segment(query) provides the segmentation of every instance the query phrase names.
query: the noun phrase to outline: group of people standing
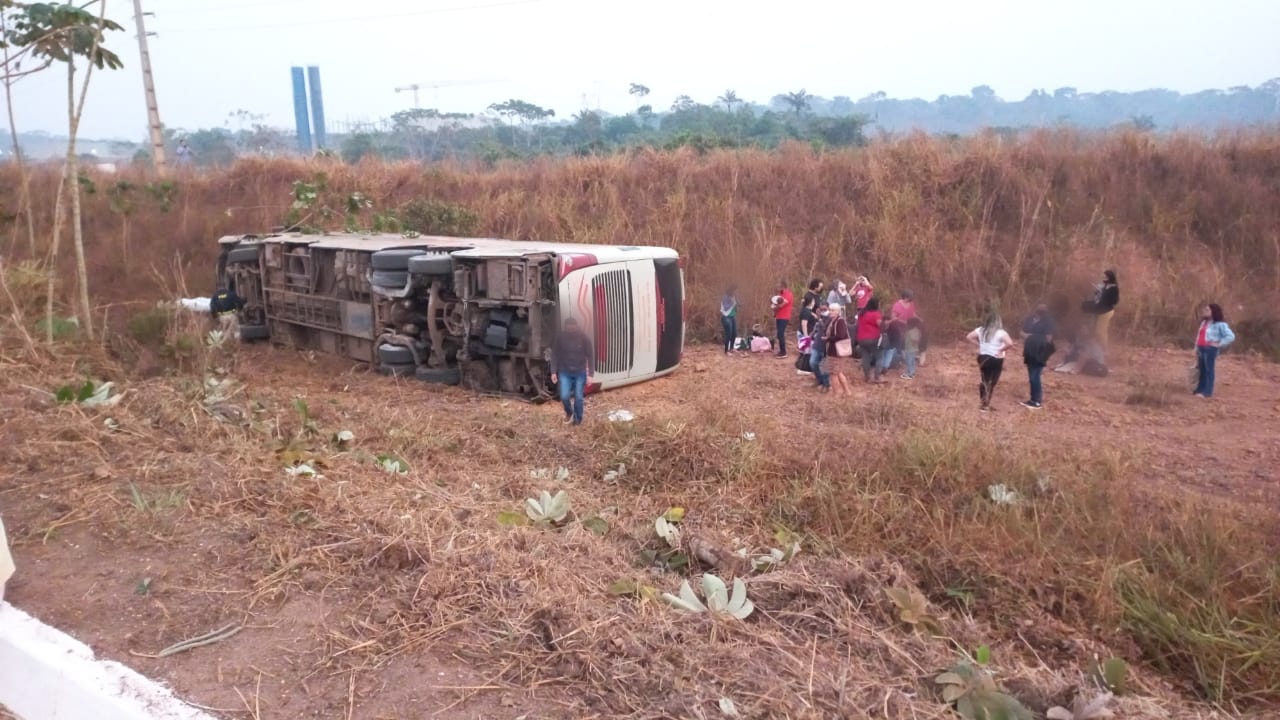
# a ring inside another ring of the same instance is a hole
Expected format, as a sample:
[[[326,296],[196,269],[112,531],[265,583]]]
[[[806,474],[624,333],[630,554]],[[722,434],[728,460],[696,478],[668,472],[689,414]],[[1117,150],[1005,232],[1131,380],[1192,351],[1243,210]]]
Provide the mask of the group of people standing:
[[[825,393],[834,389],[840,395],[849,395],[849,374],[857,361],[866,383],[882,383],[890,370],[903,365],[902,379],[913,379],[927,349],[924,323],[917,310],[912,292],[905,289],[885,314],[873,286],[866,276],[858,276],[851,286],[837,279],[829,290],[821,279],[811,280],[801,301],[799,321],[794,340],[799,354],[795,367],[801,372],[812,375],[818,388]],[[793,312],[794,296],[784,279],[771,301],[776,333],[772,347],[777,357],[786,359],[790,323]],[[736,288],[730,286],[722,299],[720,308],[724,333],[724,352],[733,352],[737,339],[737,305]]]
[[[826,285],[821,279],[811,280],[801,301],[795,340],[799,352],[796,369],[812,375],[820,391],[850,395],[849,373],[858,366],[866,383],[884,383],[888,372],[901,364],[903,379],[912,380],[923,363],[927,346],[925,327],[910,290],[903,290],[886,314],[870,280],[859,275],[850,287],[838,279],[825,295]],[[1082,303],[1079,315],[1070,312],[1071,302],[1063,298],[1053,306],[1042,302],[1021,322],[1022,356],[1028,375],[1028,399],[1019,404],[1034,411],[1044,407],[1043,374],[1057,350],[1056,340],[1066,340],[1066,358],[1054,370],[1103,377],[1109,373],[1106,362],[1110,323],[1121,301],[1116,271],[1106,269],[1091,298]],[[980,410],[989,412],[1009,352],[1017,345],[998,312],[992,312],[967,337],[977,348]],[[1212,397],[1217,354],[1235,339],[1219,305],[1211,304],[1201,308],[1201,323],[1196,340],[1196,397]],[[772,348],[778,358],[786,358],[794,297],[785,280],[771,300],[776,336]],[[737,341],[737,288],[729,287],[720,304],[726,354],[734,351]],[[771,349],[757,328],[755,340]]]

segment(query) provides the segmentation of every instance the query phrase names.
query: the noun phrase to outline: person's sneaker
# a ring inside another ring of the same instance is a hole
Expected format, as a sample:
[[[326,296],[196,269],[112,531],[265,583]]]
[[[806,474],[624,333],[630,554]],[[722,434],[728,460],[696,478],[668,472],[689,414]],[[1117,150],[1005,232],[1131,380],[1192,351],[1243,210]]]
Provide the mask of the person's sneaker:
[[[905,380],[913,380],[914,376],[903,373],[900,377]]]
[[[563,424],[570,425],[573,421],[573,420],[572,416],[568,415],[566,415],[563,420]]]
[[[1038,410],[1043,408],[1043,405],[1040,403],[1033,402],[1029,400],[1020,403],[1023,407],[1034,410]]]
[[[980,412],[992,412],[993,408],[991,406],[987,405],[983,405],[979,407]]]

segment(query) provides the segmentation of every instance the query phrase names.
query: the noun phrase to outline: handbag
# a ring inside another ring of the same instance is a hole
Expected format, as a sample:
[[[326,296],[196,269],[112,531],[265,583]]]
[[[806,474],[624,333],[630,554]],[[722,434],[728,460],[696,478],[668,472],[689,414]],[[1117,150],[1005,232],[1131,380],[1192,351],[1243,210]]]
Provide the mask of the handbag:
[[[853,353],[853,344],[851,338],[843,338],[845,339],[840,339],[835,342],[835,354],[839,357],[852,357]]]

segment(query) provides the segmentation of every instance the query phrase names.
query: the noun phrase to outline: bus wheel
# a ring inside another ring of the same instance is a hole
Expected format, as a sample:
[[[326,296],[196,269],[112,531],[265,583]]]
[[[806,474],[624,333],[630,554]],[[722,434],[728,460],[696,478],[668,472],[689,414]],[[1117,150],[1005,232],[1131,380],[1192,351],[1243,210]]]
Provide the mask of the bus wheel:
[[[255,246],[236,247],[230,251],[227,256],[227,264],[247,264],[258,265],[259,247]]]
[[[415,360],[413,352],[408,348],[403,346],[384,343],[378,346],[378,359],[382,365],[415,365]]]
[[[417,368],[414,374],[416,378],[424,382],[454,386],[459,385],[461,380],[461,375],[458,368],[431,368],[425,366]]]
[[[379,372],[384,375],[395,377],[403,377],[408,376],[414,373],[415,366],[412,364],[388,364],[384,363],[379,366]]]
[[[396,289],[404,288],[408,284],[409,275],[407,271],[395,271],[373,270],[370,281],[372,285],[383,288]]]
[[[396,271],[403,272],[409,269],[409,259],[427,251],[423,248],[394,248],[375,252],[370,257],[370,267],[376,271]]]

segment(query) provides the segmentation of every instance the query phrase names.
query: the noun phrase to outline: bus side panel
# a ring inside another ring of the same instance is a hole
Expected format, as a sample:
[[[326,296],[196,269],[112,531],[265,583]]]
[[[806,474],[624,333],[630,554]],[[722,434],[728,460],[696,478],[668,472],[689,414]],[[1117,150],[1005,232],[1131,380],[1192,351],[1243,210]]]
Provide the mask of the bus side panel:
[[[684,336],[684,283],[682,270],[678,258],[659,258],[652,261],[656,282],[656,310],[658,339],[656,362],[654,372],[662,373],[678,366],[683,352]]]
[[[661,323],[657,321],[659,304],[656,289],[656,280],[653,261],[647,260],[627,261],[626,266],[630,274],[632,293],[632,315],[634,327],[634,361],[630,369],[629,378],[647,378],[653,376],[658,359],[658,351],[659,331]]]

